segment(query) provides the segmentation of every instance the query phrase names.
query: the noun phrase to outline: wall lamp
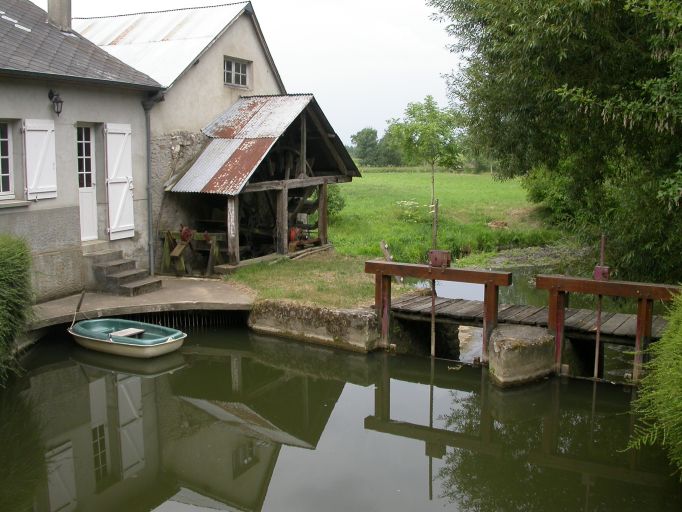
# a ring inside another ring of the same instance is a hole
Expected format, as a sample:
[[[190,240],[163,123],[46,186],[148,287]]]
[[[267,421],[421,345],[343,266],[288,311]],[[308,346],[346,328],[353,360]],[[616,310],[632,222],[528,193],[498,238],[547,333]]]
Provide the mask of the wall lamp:
[[[59,94],[50,89],[48,93],[48,97],[52,104],[54,112],[59,116],[62,111],[63,101]]]

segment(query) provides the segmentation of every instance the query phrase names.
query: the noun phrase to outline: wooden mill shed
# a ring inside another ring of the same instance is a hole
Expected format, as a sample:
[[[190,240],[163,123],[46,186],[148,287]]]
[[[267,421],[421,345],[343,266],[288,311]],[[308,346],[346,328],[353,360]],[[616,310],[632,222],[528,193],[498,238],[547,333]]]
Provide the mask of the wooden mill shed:
[[[168,193],[190,195],[181,201],[191,213],[191,225],[201,231],[224,233],[228,264],[234,265],[243,260],[274,253],[286,254],[300,246],[296,243],[309,236],[320,244],[327,244],[327,185],[348,182],[361,174],[311,94],[242,97],[201,131],[210,138],[207,146],[185,173],[177,181],[166,188]]]

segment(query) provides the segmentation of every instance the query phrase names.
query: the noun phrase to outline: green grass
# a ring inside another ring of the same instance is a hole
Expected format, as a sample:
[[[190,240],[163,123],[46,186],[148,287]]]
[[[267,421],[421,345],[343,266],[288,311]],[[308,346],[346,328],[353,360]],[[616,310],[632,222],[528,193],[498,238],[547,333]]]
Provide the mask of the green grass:
[[[315,255],[299,260],[284,259],[245,267],[226,279],[230,281],[244,284],[256,291],[258,299],[283,299],[334,307],[346,308],[356,306],[372,304],[374,299],[374,275],[364,274],[364,257],[343,256],[332,252]],[[397,294],[404,287],[397,287]]]
[[[429,172],[392,172],[388,169],[362,169],[363,177],[340,187],[347,204],[343,211],[332,219],[328,234],[340,254],[359,256],[380,256],[379,241],[386,240],[396,260],[422,263],[431,244],[430,177]],[[469,252],[493,252],[501,249],[541,245],[554,242],[561,236],[560,232],[542,227],[535,210],[528,202],[519,181],[496,181],[488,174],[461,174],[440,172],[436,174],[436,196],[439,201],[439,219],[438,248],[451,250],[455,257]],[[493,229],[486,224],[492,221],[506,222],[507,228]]]

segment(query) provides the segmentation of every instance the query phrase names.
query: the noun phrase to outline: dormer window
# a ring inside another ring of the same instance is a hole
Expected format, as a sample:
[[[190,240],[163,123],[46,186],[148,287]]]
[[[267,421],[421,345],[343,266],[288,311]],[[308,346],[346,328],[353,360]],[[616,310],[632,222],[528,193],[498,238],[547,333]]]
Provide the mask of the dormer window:
[[[248,62],[226,57],[224,59],[224,84],[229,85],[233,85],[245,87],[248,85],[247,78]]]

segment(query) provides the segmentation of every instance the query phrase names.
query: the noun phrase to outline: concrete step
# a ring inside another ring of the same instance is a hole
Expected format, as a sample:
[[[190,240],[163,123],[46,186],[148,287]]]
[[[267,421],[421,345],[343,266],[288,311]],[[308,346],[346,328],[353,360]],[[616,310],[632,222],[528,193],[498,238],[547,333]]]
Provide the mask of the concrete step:
[[[147,277],[147,278],[134,281],[124,284],[119,287],[119,294],[129,296],[135,296],[154,291],[160,289],[162,286],[162,282],[161,278],[153,277]]]
[[[133,268],[107,275],[107,280],[113,287],[117,288],[122,285],[141,280],[149,276],[149,272],[146,270]]]
[[[90,260],[93,265],[102,264],[111,261],[123,259],[122,250],[105,250],[103,251],[99,251],[86,254],[84,256]]]
[[[81,242],[82,255],[86,256],[96,252],[100,252],[108,250],[110,247],[110,242],[106,240],[96,240],[92,241]]]
[[[134,260],[126,259],[117,259],[102,263],[94,264],[95,271],[104,275],[104,276],[108,276],[120,272],[127,270],[136,269],[136,263]]]

